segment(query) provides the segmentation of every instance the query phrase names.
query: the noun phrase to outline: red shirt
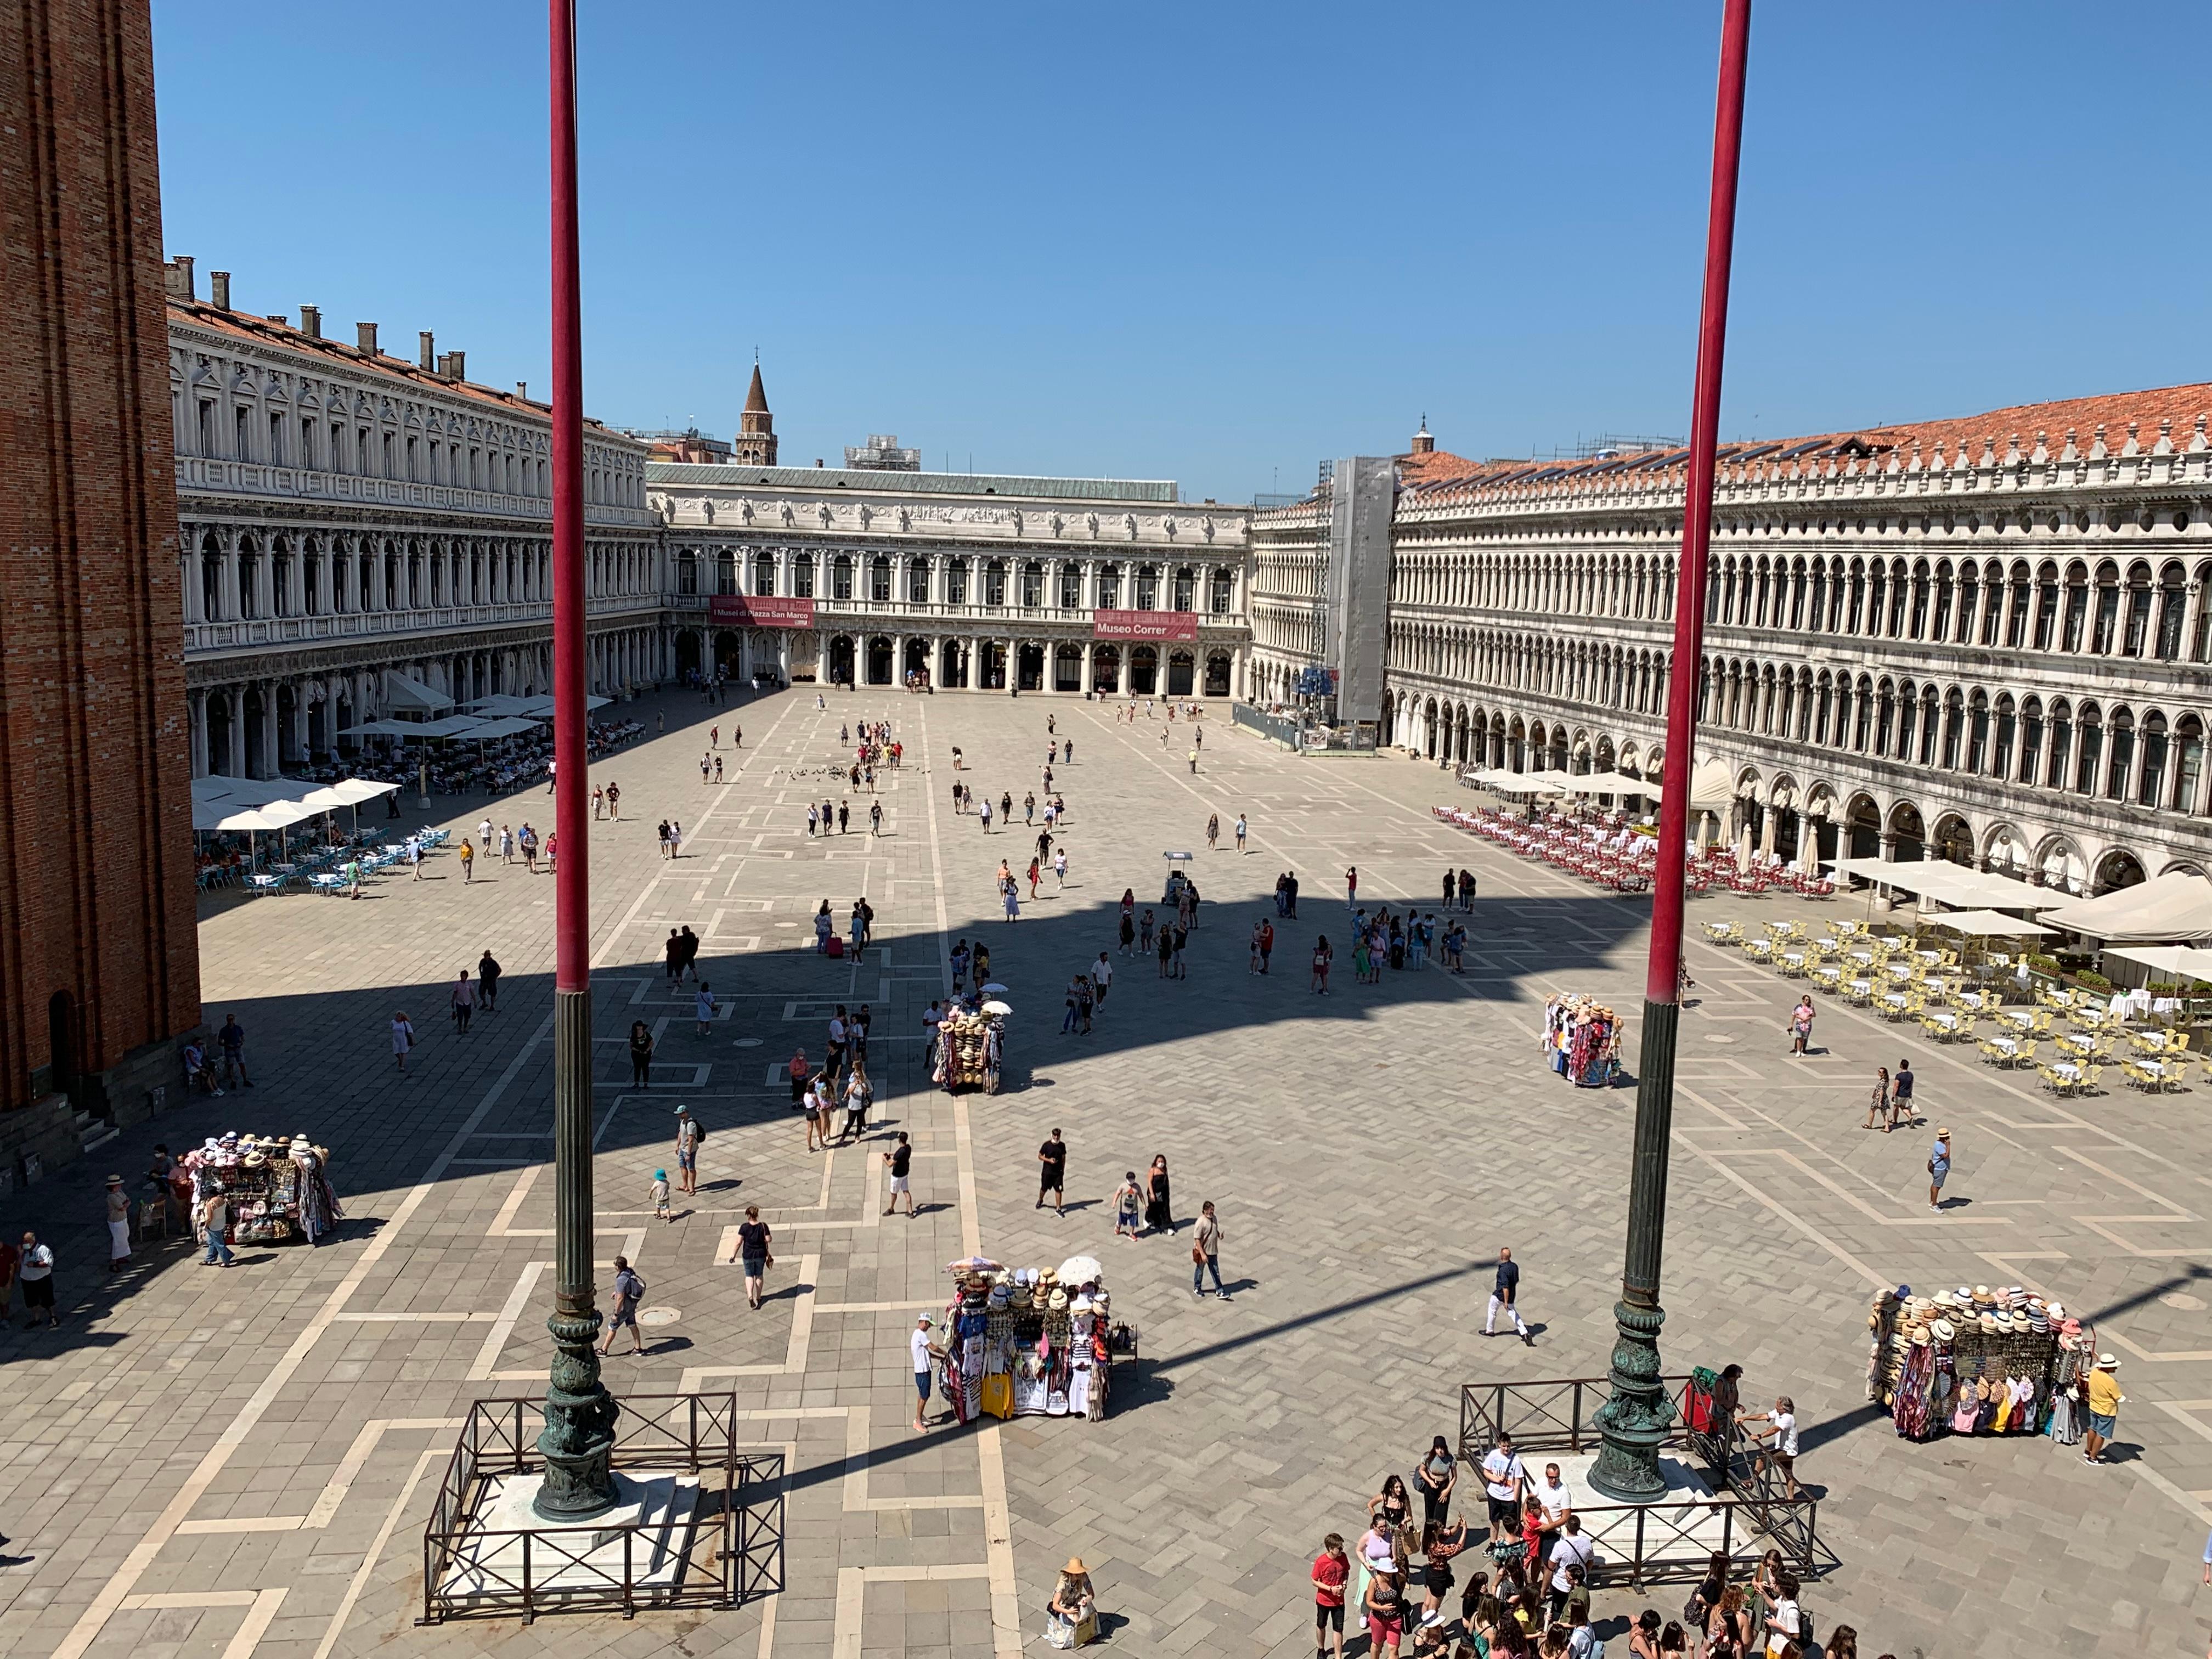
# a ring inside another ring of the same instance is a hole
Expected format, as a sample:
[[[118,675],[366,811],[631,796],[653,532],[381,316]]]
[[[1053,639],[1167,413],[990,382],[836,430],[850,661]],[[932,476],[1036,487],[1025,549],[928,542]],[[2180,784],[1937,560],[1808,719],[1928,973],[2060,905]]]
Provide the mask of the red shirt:
[[[1315,1585],[1316,1605],[1325,1607],[1342,1607],[1345,1604],[1345,1588],[1348,1579],[1350,1569],[1349,1559],[1322,1553],[1314,1562],[1310,1576]]]

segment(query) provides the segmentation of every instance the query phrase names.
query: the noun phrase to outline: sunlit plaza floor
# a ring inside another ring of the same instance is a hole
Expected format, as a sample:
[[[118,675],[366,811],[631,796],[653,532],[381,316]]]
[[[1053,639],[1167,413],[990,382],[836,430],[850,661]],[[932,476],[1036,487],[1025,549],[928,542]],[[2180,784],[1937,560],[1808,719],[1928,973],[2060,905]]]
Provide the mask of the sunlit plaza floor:
[[[599,1256],[628,1254],[649,1285],[647,1354],[606,1363],[618,1395],[733,1389],[751,1442],[789,1456],[784,1591],[737,1610],[420,1627],[422,1523],[468,1401],[543,1389],[550,1297],[552,880],[482,859],[469,885],[450,854],[342,898],[210,899],[200,928],[210,1024],[237,1011],[257,1088],[180,1106],[5,1206],[58,1247],[63,1330],[1,1334],[0,1528],[0,1656],[306,1659],[463,1643],[488,1652],[975,1653],[1037,1641],[1054,1570],[1073,1553],[1091,1565],[1113,1646],[1135,1653],[1301,1654],[1311,1638],[1307,1565],[1323,1532],[1357,1535],[1378,1481],[1458,1426],[1461,1382],[1601,1375],[1612,1342],[1634,1090],[1576,1091],[1542,1067],[1535,1037],[1548,994],[1584,989],[1638,1010],[1649,900],[1611,896],[1437,823],[1430,806],[1472,799],[1433,767],[1399,757],[1300,759],[1207,714],[1198,772],[1188,730],[1066,698],[802,692],[718,709],[673,693],[635,706],[655,736],[593,769],[622,786],[623,820],[592,827]],[[2200,1653],[2199,1565],[2212,1479],[2206,1091],[2069,1101],[1824,999],[1810,1059],[1786,1056],[1791,983],[1700,941],[1682,1039],[1665,1282],[1668,1369],[1742,1363],[1747,1402],[1794,1395],[1822,1534],[1841,1565],[1805,1595],[1823,1632],[1848,1621],[1874,1653]],[[2039,1285],[2096,1319],[2127,1389],[2114,1465],[2094,1469],[2047,1439],[1901,1442],[1863,1401],[1867,1299],[1897,1281]],[[945,1262],[975,1249],[1012,1263],[1098,1254],[1141,1346],[1102,1423],[1042,1419],[914,1436],[906,1333],[945,1296]],[[349,1219],[331,1248],[252,1249],[226,1274],[158,1246],[128,1275],[106,1276],[100,1181],[225,1128],[326,1141]],[[873,1007],[878,1132],[913,1135],[917,1216],[884,1216],[884,1142],[810,1155],[780,1071],[842,1001]],[[983,937],[1015,1011],[1006,1091],[951,1100],[922,1075],[919,1024],[956,939]],[[1447,866],[1481,878],[1464,976],[1427,967],[1352,983],[1342,874],[1357,864],[1367,900],[1431,908]],[[1189,850],[1204,900],[1184,981],[1123,957],[1092,1034],[1059,1035],[1066,981],[1114,940],[1121,892],[1158,904],[1168,852]],[[884,835],[807,836],[843,723],[890,718],[908,763],[880,781]],[[994,874],[1035,851],[1018,804],[1038,784],[1049,715],[1065,738],[1069,879],[1002,921]],[[1928,1212],[1925,1133],[1862,1130],[1872,1068],[1910,1053],[1927,1119],[1954,1131],[1951,1206]],[[1158,1152],[1170,1161],[1181,1232],[1132,1244],[1113,1238],[1109,1193]],[[699,1194],[659,1224],[647,1194],[683,1103],[707,1126]],[[722,1012],[703,1038],[660,969],[660,940],[689,923]],[[750,1313],[725,1240],[749,1202],[777,1231],[769,1302]],[[811,913],[865,893],[878,915],[875,945],[857,962],[813,955]],[[1520,1259],[1534,1347],[1479,1334],[1498,1245]],[[1231,1301],[1192,1299],[1187,1220],[1206,1199],[1219,1206]],[[497,1012],[455,1033],[444,988],[489,946],[507,968]],[[1285,868],[1304,885],[1266,978],[1248,972],[1246,939]],[[544,792],[437,805],[447,824],[551,823]],[[1056,1126],[1072,1146],[1067,1215],[1035,1209],[1037,1144]],[[977,794],[1016,799],[1012,834],[951,812],[953,745]],[[1692,920],[1838,912],[1771,897],[1698,900]],[[659,1034],[652,1087],[631,1090],[623,1035],[641,1018]],[[1648,1598],[1609,1586],[1595,1600],[1608,1643]],[[1312,995],[1304,963],[1321,933],[1339,947],[1330,996]],[[386,1036],[399,1008],[423,1037],[403,1077]],[[721,726],[726,781],[699,781],[708,726]],[[655,823],[683,821],[684,857],[658,857]]]

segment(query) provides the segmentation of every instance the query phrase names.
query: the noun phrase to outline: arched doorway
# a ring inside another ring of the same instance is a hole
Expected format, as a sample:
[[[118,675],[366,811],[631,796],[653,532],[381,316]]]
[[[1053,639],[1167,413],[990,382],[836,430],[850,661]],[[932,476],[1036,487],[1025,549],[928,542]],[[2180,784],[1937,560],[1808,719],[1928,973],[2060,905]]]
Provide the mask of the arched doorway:
[[[690,629],[680,629],[676,636],[676,662],[679,677],[686,678],[702,672],[702,654],[701,641],[697,631]]]
[[[831,684],[850,686],[854,683],[856,646],[852,635],[836,635],[830,640],[828,655],[828,675]]]
[[[1006,648],[1001,641],[986,640],[980,646],[980,660],[975,664],[977,690],[1006,690]]]
[[[250,776],[273,775],[276,769],[270,757],[264,754],[266,729],[264,695],[258,687],[249,687],[242,700],[243,741],[240,745],[242,774]]]
[[[726,678],[734,678],[738,674],[743,654],[742,641],[735,631],[723,629],[714,635],[714,672]]]
[[[212,774],[234,775],[239,772],[233,754],[234,719],[231,693],[216,691],[209,693],[206,702],[204,717],[206,726],[210,769]]]
[[[1434,699],[1429,699],[1424,707],[1421,720],[1422,744],[1426,757],[1431,760],[1437,758],[1438,740],[1438,708]]]
[[[921,676],[926,680],[929,675],[929,652],[927,641],[913,637],[906,641],[903,663],[901,668],[901,677]]]
[[[1140,644],[1132,647],[1129,654],[1130,689],[1133,695],[1148,696],[1157,695],[1158,687],[1158,655],[1156,647]]]
[[[1232,668],[1231,660],[1228,653],[1217,652],[1209,654],[1206,660],[1203,695],[1209,698],[1222,698],[1231,696]],[[1388,716],[1386,712],[1385,720],[1386,730]]]
[[[1972,868],[1975,861],[1975,837],[1966,821],[1957,814],[1950,814],[1939,820],[1933,845],[1935,857],[1942,860]]]
[[[1100,643],[1093,645],[1091,653],[1094,684],[1098,692],[1107,695],[1116,695],[1121,688],[1121,659],[1120,648],[1113,644]]]
[[[1852,859],[1879,859],[1881,855],[1881,823],[1878,808],[1869,797],[1862,795],[1854,798],[1848,809],[1845,823],[1849,841],[1849,856]]]
[[[1171,696],[1188,696],[1194,692],[1195,682],[1194,654],[1189,650],[1177,649],[1171,652],[1169,659],[1167,694]]]
[[[889,637],[878,635],[868,639],[866,652],[867,683],[872,685],[890,685],[894,681],[894,644]]]
[[[965,669],[967,654],[958,639],[948,638],[943,641],[939,648],[939,667],[937,678],[938,684],[947,688],[964,687],[967,683]]]
[[[1071,641],[1061,641],[1053,647],[1053,690],[1060,692],[1080,692],[1083,689],[1083,650],[1080,645]]]
[[[2142,884],[2145,879],[2145,870],[2134,854],[2120,848],[2106,854],[2099,862],[2094,890],[2100,894],[2121,890]]]
[[[1891,811],[1889,824],[1893,844],[1892,858],[1898,862],[1917,862],[1925,856],[1926,844],[1924,823],[1917,809],[1910,803],[1899,803]]]
[[[1023,642],[1017,647],[1017,686],[1020,690],[1036,691],[1043,689],[1045,669],[1045,647],[1041,642]]]

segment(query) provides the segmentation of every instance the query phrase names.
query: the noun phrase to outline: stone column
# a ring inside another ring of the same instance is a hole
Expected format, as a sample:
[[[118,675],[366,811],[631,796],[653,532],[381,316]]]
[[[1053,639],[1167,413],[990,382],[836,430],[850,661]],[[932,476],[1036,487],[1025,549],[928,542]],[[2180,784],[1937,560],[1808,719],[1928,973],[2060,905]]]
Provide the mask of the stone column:
[[[295,760],[303,760],[309,755],[307,682],[304,680],[293,682],[294,702],[291,738],[292,755]]]
[[[200,569],[201,556],[198,547],[198,532],[188,526],[181,532],[179,551],[183,620],[189,625],[204,620],[204,588]]]
[[[281,774],[280,732],[276,710],[276,684],[272,679],[258,682],[262,701],[261,729],[261,750],[266,776],[274,777]]]
[[[207,723],[207,691],[204,689],[188,690],[191,775],[195,777],[207,776],[210,771],[209,736]]]
[[[222,544],[219,598],[222,608],[222,621],[237,620],[240,614],[240,534],[235,529],[227,528],[222,532]]]

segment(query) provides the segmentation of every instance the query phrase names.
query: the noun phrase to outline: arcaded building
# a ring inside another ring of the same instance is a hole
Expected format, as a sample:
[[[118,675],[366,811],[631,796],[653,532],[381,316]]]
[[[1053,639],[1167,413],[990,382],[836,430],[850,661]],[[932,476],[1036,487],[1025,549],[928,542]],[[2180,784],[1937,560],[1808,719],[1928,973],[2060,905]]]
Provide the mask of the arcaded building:
[[[1736,780],[1730,832],[1789,858],[1838,856],[1951,859],[2076,892],[2100,891],[2178,867],[2212,872],[2204,737],[2212,715],[2212,498],[2211,386],[2194,385],[2002,410],[1976,416],[1723,447],[1717,481],[1698,757],[1725,760]],[[1386,741],[1454,764],[1658,775],[1687,452],[1675,447],[1547,463],[1402,457],[1389,586]],[[1326,487],[1310,501],[1253,519],[1255,677],[1266,696],[1313,660],[1307,641],[1329,513]]]

